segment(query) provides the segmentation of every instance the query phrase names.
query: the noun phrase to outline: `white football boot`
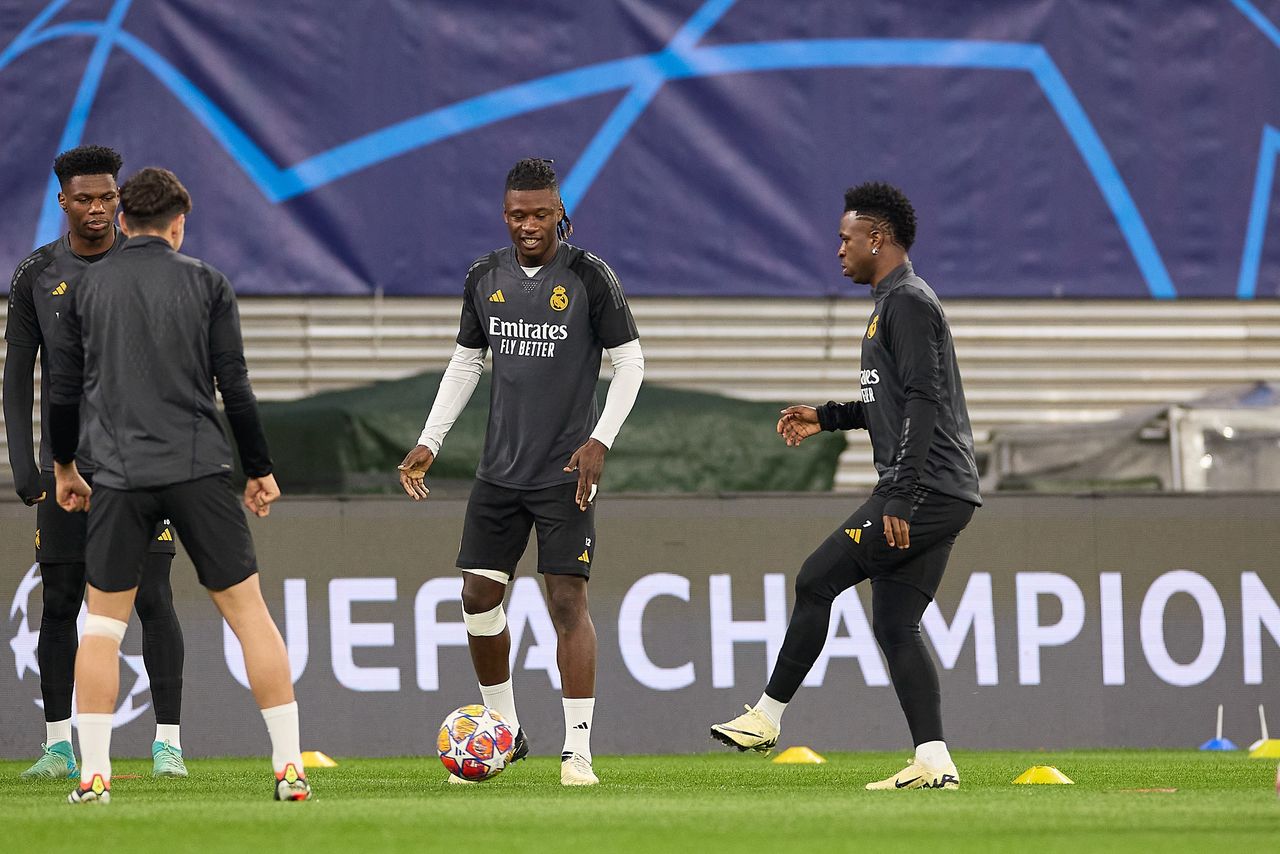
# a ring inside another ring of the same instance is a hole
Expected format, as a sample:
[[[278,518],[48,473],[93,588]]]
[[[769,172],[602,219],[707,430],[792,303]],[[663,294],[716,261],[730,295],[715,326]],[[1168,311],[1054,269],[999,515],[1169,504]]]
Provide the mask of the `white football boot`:
[[[741,751],[752,750],[766,754],[776,745],[780,732],[779,726],[766,713],[747,705],[745,713],[730,721],[711,726],[711,737]]]
[[[953,763],[941,768],[929,768],[913,758],[906,768],[887,779],[866,784],[865,789],[870,790],[922,789],[937,789],[956,790],[960,787],[957,769]]]
[[[591,759],[579,753],[566,751],[562,753],[561,782],[563,786],[589,786],[598,784],[599,780],[592,768]]]

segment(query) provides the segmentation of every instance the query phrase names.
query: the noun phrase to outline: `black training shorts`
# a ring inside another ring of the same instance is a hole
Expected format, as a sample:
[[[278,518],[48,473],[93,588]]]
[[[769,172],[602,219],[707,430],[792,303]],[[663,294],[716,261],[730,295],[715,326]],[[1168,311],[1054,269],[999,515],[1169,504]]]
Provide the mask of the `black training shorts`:
[[[244,511],[231,485],[229,475],[217,474],[194,480],[150,489],[120,490],[103,487],[95,488],[89,513],[85,559],[87,579],[93,587],[108,592],[124,591],[139,585],[139,571],[156,523],[165,518],[170,519],[196,569],[201,585],[212,590],[221,590],[238,584],[257,572],[257,563]]]
[[[591,560],[595,552],[594,504],[583,511],[576,505],[577,481],[536,490],[516,490],[476,480],[467,507],[460,551],[456,565],[462,569],[486,569],[500,571],[512,575],[527,546],[531,529],[536,527],[538,544],[538,573],[589,576]]]
[[[883,509],[886,499],[874,494],[827,539],[839,544],[853,558],[849,570],[856,576],[852,583],[868,578],[874,583],[885,580],[908,584],[931,598],[935,597],[956,537],[967,525],[976,509],[975,504],[930,492],[915,509],[909,528],[909,548],[905,550],[889,546],[884,534]]]
[[[35,538],[36,560],[41,563],[83,563],[85,559],[87,520],[86,514],[81,512],[69,513],[61,508],[56,501],[56,479],[52,472],[41,472],[41,487],[45,494],[45,499],[36,505],[37,525]],[[172,555],[176,553],[174,534],[167,518],[161,520],[154,528],[148,552]],[[92,473],[83,476],[92,487]]]

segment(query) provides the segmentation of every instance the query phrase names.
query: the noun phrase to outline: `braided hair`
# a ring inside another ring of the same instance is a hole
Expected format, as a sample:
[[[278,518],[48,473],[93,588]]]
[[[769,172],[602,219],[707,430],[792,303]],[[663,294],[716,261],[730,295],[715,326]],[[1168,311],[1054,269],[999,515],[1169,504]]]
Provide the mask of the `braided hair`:
[[[552,189],[559,200],[559,186],[556,174],[552,166],[555,160],[539,158],[526,158],[517,162],[507,174],[504,190],[533,190]],[[561,241],[566,240],[573,232],[573,227],[569,217],[562,209],[561,219],[556,224],[556,234]]]

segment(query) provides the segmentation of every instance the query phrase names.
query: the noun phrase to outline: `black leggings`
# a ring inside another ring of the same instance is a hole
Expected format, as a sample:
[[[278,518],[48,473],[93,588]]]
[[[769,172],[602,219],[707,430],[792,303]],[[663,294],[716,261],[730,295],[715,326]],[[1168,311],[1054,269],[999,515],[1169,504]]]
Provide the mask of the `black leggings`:
[[[923,592],[905,584],[885,580],[872,584],[872,630],[888,664],[889,671],[915,745],[944,738],[941,717],[941,696],[936,668],[921,636],[919,620],[931,600]],[[822,650],[826,639],[834,596],[806,569],[811,569],[826,557],[836,557],[819,548],[807,562],[796,585],[797,599],[778,659],[765,693],[776,700],[790,702]]]
[[[891,549],[884,541],[881,514],[883,500],[873,496],[806,559],[795,583],[796,601],[779,656],[765,693],[779,702],[790,702],[825,645],[833,600],[847,589],[868,578],[872,579],[872,629],[886,662],[915,745],[943,738],[940,691],[936,667],[920,634],[920,620],[943,573],[954,540],[973,514],[972,504],[933,496],[917,508],[910,532],[911,547],[906,550]]]
[[[71,716],[75,660],[78,647],[76,623],[85,588],[84,563],[41,563],[43,610],[37,651],[46,721],[65,720]],[[171,554],[148,553],[134,605],[143,629],[143,657],[150,681],[157,724],[180,724],[184,640],[172,600],[170,581]]]
[[[153,705],[157,724],[180,724],[185,649],[183,634],[173,603],[170,574],[173,555],[161,553],[148,553],[135,599],[134,607],[141,623],[143,636],[142,647],[143,659],[150,681]]]

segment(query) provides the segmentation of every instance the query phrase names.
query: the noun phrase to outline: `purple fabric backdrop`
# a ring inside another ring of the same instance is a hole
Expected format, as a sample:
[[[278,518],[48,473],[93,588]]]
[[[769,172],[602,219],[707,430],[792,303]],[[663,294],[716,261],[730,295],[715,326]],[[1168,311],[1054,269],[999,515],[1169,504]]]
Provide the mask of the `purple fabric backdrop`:
[[[0,5],[0,190],[11,209],[0,235],[0,264],[8,269],[62,226],[49,198],[49,163],[60,148],[83,141],[113,145],[126,156],[126,174],[149,163],[174,168],[194,194],[188,249],[224,270],[245,294],[458,294],[470,260],[507,240],[499,218],[502,178],[514,159],[529,155],[555,158],[577,229],[575,240],[611,262],[632,295],[814,296],[841,293],[835,236],[843,187],[870,178],[898,183],[914,201],[920,218],[915,266],[943,295],[973,297],[1272,297],[1280,295],[1280,195],[1273,179],[1280,139],[1280,1],[1191,2],[836,2],[832,0],[629,0],[617,3],[420,2],[247,4],[59,0]]]

